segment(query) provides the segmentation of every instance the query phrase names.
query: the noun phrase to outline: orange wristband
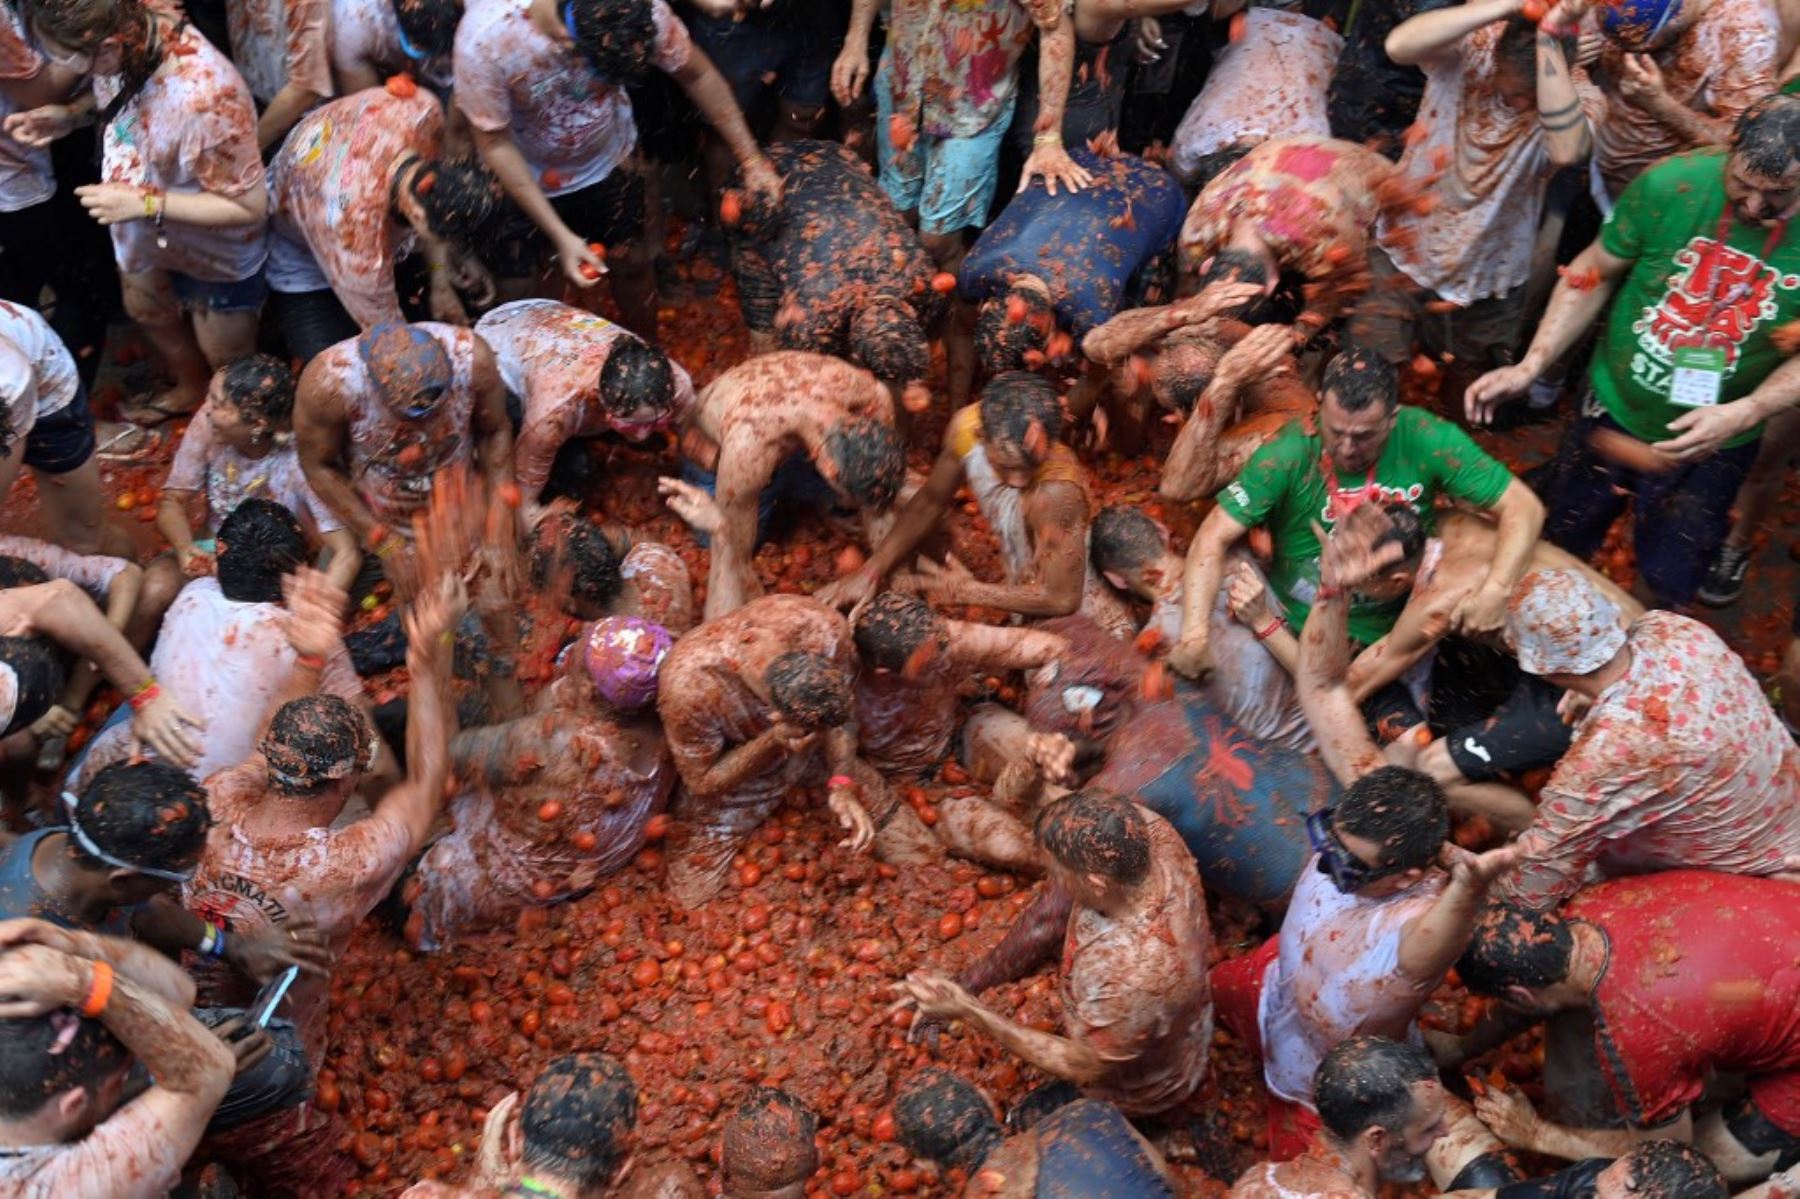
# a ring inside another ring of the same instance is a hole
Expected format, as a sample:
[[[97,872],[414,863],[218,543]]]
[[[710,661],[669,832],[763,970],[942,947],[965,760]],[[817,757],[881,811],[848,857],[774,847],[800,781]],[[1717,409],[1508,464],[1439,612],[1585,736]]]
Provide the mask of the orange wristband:
[[[83,1001],[81,1008],[82,1015],[89,1018],[99,1018],[106,1008],[112,994],[114,983],[114,971],[111,965],[104,961],[95,960],[92,964],[93,971],[87,995]]]

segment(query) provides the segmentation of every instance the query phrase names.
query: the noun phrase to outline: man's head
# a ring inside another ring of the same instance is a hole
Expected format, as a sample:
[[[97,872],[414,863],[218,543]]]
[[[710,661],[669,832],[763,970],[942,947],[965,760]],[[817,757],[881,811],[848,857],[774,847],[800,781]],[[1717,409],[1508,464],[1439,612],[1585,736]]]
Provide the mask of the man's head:
[[[1356,585],[1357,595],[1376,600],[1394,600],[1408,595],[1413,588],[1428,538],[1422,518],[1411,506],[1403,502],[1394,502],[1381,506],[1390,526],[1374,542],[1373,549],[1379,550],[1391,544],[1400,546],[1403,556],[1378,574]]]
[[[574,45],[603,82],[617,86],[640,83],[648,74],[658,39],[650,0],[559,0],[558,7],[564,26]]]
[[[589,620],[601,617],[623,588],[622,563],[616,548],[600,529],[575,514],[557,514],[536,524],[526,539],[531,584],[541,593],[555,596],[565,612],[579,619]]]
[[[267,353],[252,353],[230,363],[216,372],[208,388],[209,418],[217,435],[234,449],[243,450],[266,446],[275,434],[291,428],[296,382],[289,364]]]
[[[0,1124],[32,1124],[34,1132],[53,1143],[66,1144],[82,1140],[117,1109],[122,1097],[131,1060],[128,1050],[100,1023],[66,1009],[33,1017],[0,1020]]]
[[[418,62],[450,54],[453,48],[455,34],[463,12],[463,0],[394,0],[394,10],[399,28],[402,50],[411,61]]]
[[[390,414],[407,421],[425,420],[435,413],[445,398],[453,381],[452,365],[442,345],[427,330],[398,320],[377,325],[357,338],[358,351],[373,387]]]
[[[1248,221],[1234,224],[1230,241],[1201,263],[1195,286],[1196,292],[1203,292],[1214,285],[1238,283],[1257,285],[1262,289],[1262,295],[1222,314],[1247,320],[1256,314],[1280,282],[1280,266],[1273,253]]]
[[[1198,158],[1188,180],[1196,191],[1202,190],[1215,179],[1244,158],[1255,148],[1255,142],[1239,141],[1225,148]]]
[[[891,424],[874,418],[862,418],[841,423],[825,436],[817,467],[831,485],[859,508],[882,513],[891,506],[905,478],[904,448]]]
[[[1091,787],[1057,799],[1040,810],[1033,827],[1036,840],[1049,857],[1050,875],[1071,893],[1079,904],[1104,909],[1148,876],[1151,866],[1151,834],[1143,812],[1130,799]]]
[[[315,798],[331,791],[341,798],[372,765],[378,743],[363,713],[339,696],[319,692],[286,702],[274,715],[260,745],[271,779],[283,794],[296,798]]]
[[[1521,668],[1559,686],[1567,687],[1608,665],[1626,647],[1627,635],[1620,609],[1582,574],[1573,570],[1532,570],[1519,582],[1509,597],[1505,625],[1506,637],[1518,655]]]
[[[1396,421],[1398,406],[1398,374],[1393,366],[1378,356],[1356,346],[1340,351],[1327,366],[1323,376],[1318,421],[1325,450],[1339,475],[1363,473],[1373,468],[1379,460]]]
[[[992,378],[982,390],[979,402],[982,436],[989,462],[1005,485],[1021,489],[1028,486],[1036,467],[1045,461],[1062,432],[1063,408],[1054,388],[1040,376],[1024,371],[1007,371]]]
[[[675,396],[674,369],[666,354],[659,348],[632,336],[622,335],[614,341],[598,378],[598,398],[609,424],[622,434],[640,440],[670,422]]]
[[[1492,82],[1495,91],[1510,107],[1520,111],[1534,111],[1537,101],[1536,73],[1537,69],[1537,41],[1541,34],[1539,24],[1521,17],[1514,17],[1507,23],[1496,46]],[[1574,37],[1557,37],[1567,63],[1573,64],[1577,58],[1578,39]]]
[[[216,538],[218,584],[225,598],[237,602],[279,603],[282,598],[282,578],[307,562],[308,552],[304,534],[294,514],[280,504],[258,497],[244,499],[220,524]]]
[[[1338,805],[1313,814],[1307,822],[1311,841],[1319,856],[1319,870],[1329,875],[1340,891],[1377,898],[1404,890],[1418,882],[1438,858],[1449,831],[1449,816],[1441,789],[1428,775],[1400,766],[1384,766],[1358,779],[1345,791]]]
[[[414,157],[394,179],[393,202],[398,212],[416,229],[420,229],[441,241],[460,244],[468,241],[492,217],[502,197],[497,181],[479,161],[429,160]]]
[[[1595,1179],[1594,1199],[1727,1199],[1730,1193],[1727,1182],[1716,1165],[1692,1145],[1665,1139],[1641,1143],[1616,1160]]]
[[[1800,97],[1777,93],[1757,102],[1739,118],[1732,133],[1725,171],[1725,191],[1738,220],[1770,228],[1792,217],[1800,207]]]
[[[1161,577],[1160,565],[1169,554],[1168,532],[1140,508],[1128,505],[1113,505],[1101,510],[1092,522],[1089,542],[1092,565],[1118,590],[1146,599],[1156,599],[1159,589],[1169,581]]]
[[[202,853],[211,821],[204,788],[184,771],[161,762],[116,763],[99,771],[78,796],[63,792],[63,815],[69,830],[69,855],[89,880],[96,896],[123,908],[171,891],[190,876]]]
[[[1509,1005],[1528,1012],[1547,1014],[1567,1006],[1563,994],[1573,961],[1575,942],[1569,923],[1554,911],[1538,911],[1511,902],[1490,902],[1477,921],[1473,935],[1458,964],[1459,973],[1471,992],[1500,998]]]
[[[863,661],[879,670],[915,677],[934,660],[948,651],[948,635],[944,620],[930,606],[916,597],[886,590],[879,594],[858,613],[853,632],[856,648]]]
[[[806,1183],[817,1167],[818,1156],[815,1141],[817,1118],[803,1103],[784,1091],[756,1086],[738,1106],[726,1123],[722,1140],[721,1163],[726,1193],[744,1199],[801,1199]]]
[[[944,1069],[930,1066],[913,1075],[901,1087],[892,1104],[897,1139],[908,1152],[949,1169],[957,1168],[972,1169],[980,1165],[1005,1136],[991,1102],[971,1083]]]
[[[1034,361],[1040,364],[1055,330],[1055,319],[1048,288],[1016,279],[1004,290],[986,299],[978,306],[973,336],[977,361],[984,372],[989,375],[1028,369]]]
[[[1398,1183],[1420,1182],[1427,1176],[1426,1154],[1447,1131],[1445,1098],[1434,1062],[1423,1049],[1373,1036],[1357,1036],[1339,1043],[1325,1055],[1314,1077],[1314,1096],[1319,1118],[1328,1136],[1351,1161],[1371,1163],[1381,1179]]]
[[[673,639],[664,626],[637,616],[613,615],[596,621],[581,642],[580,663],[595,692],[603,702],[620,711],[634,711],[646,707],[656,699],[661,667],[673,646]]]
[[[592,1052],[568,1055],[553,1060],[536,1079],[521,1105],[520,1126],[523,1139],[523,1165],[529,1173],[545,1175],[576,1187],[582,1195],[602,1195],[628,1161],[637,1114],[637,1088],[623,1064],[606,1055]]]
[[[911,307],[897,297],[880,296],[868,301],[852,316],[848,332],[851,357],[885,383],[901,385],[925,378],[930,369],[930,347],[923,328]]]
[[[791,651],[776,658],[767,668],[764,678],[773,705],[786,722],[809,731],[821,731],[838,727],[850,720],[853,706],[850,680],[838,666],[822,655],[801,651]]]
[[[49,575],[38,565],[25,559],[9,555],[0,555],[0,590],[44,584],[50,581]]]

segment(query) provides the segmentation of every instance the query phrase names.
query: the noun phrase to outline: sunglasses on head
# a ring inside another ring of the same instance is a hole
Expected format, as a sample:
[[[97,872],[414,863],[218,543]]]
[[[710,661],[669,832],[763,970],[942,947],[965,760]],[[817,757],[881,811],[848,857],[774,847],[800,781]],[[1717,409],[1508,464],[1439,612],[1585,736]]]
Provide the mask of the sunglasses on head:
[[[1330,878],[1339,891],[1345,894],[1353,894],[1369,884],[1397,872],[1392,866],[1370,866],[1355,855],[1344,843],[1335,830],[1333,820],[1336,808],[1325,808],[1311,814],[1306,818],[1306,829],[1311,846],[1318,857],[1317,870]]]
[[[402,415],[411,420],[421,419],[431,414],[441,402],[446,389],[443,385],[434,385],[421,388],[414,395],[411,401],[400,409]]]

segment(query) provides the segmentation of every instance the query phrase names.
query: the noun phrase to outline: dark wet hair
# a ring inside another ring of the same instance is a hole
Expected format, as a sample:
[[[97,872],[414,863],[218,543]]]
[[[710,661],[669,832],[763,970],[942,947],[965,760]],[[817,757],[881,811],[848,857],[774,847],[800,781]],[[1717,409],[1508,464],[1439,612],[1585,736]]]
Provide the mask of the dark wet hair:
[[[1398,544],[1404,552],[1400,564],[1412,562],[1423,552],[1428,538],[1423,520],[1411,505],[1401,502],[1383,504],[1383,511],[1389,520],[1391,527],[1376,540],[1373,548],[1378,549],[1390,544]]]
[[[363,713],[340,696],[324,693],[299,697],[282,705],[273,716],[261,746],[273,780],[291,795],[315,794],[330,783],[367,768],[373,747],[373,733]]]
[[[285,426],[291,423],[295,399],[296,381],[292,369],[287,362],[265,353],[252,353],[239,358],[222,368],[222,391],[233,407],[247,417],[260,418],[275,426]]]
[[[1574,950],[1574,937],[1566,921],[1554,911],[1537,911],[1512,902],[1492,901],[1485,907],[1456,969],[1471,992],[1500,997],[1513,984],[1534,990],[1560,983],[1568,977]]]
[[[817,1169],[817,1118],[801,1101],[785,1091],[761,1086],[753,1088],[727,1120],[722,1136],[721,1165],[733,1182],[765,1190],[801,1184]]]
[[[1261,257],[1247,250],[1228,247],[1216,251],[1197,280],[1198,290],[1203,291],[1212,284],[1219,282],[1238,282],[1266,285],[1269,281],[1268,265]]]
[[[1430,776],[1405,767],[1383,766],[1356,780],[1345,791],[1335,811],[1333,825],[1340,834],[1348,833],[1373,842],[1380,848],[1381,866],[1394,872],[1430,866],[1436,860],[1451,826],[1442,790]]]
[[[814,730],[836,728],[850,720],[852,712],[850,681],[834,663],[819,654],[802,651],[791,651],[776,658],[767,668],[765,676],[773,704],[782,715],[804,728]]]
[[[906,1080],[892,1103],[897,1139],[910,1154],[933,1161],[946,1168],[975,1168],[1004,1140],[1004,1133],[988,1102],[973,1084],[947,1070],[929,1066]]]
[[[1378,403],[1385,412],[1392,412],[1399,404],[1399,384],[1397,369],[1384,359],[1364,348],[1352,346],[1338,352],[1326,366],[1320,390],[1321,397],[1331,394],[1340,408],[1348,412],[1361,412]]]
[[[485,224],[499,208],[502,194],[496,179],[478,160],[424,162],[414,177],[410,188],[424,214],[428,229],[440,239],[463,243]]]
[[[1060,798],[1040,809],[1033,831],[1039,844],[1067,869],[1083,874],[1096,873],[1121,884],[1134,885],[1147,877],[1151,864],[1150,828],[1136,805],[1125,797],[1091,787]]]
[[[1202,189],[1218,176],[1240,161],[1256,147],[1254,143],[1240,142],[1224,149],[1199,157],[1191,174],[1192,183],[1196,190]]]
[[[1534,76],[1537,68],[1537,38],[1542,35],[1542,28],[1536,23],[1522,17],[1514,17],[1508,21],[1498,41],[1494,52],[1496,64],[1514,71]],[[1577,56],[1579,42],[1577,37],[1553,35],[1571,67]]]
[[[432,57],[448,54],[453,50],[455,34],[463,13],[463,0],[394,0],[393,8],[399,27],[414,49]]]
[[[621,336],[614,341],[598,377],[598,397],[603,408],[617,416],[627,416],[643,405],[648,405],[660,414],[668,412],[673,405],[675,390],[673,367],[664,351],[633,336]]]
[[[919,598],[884,590],[859,612],[853,632],[855,645],[862,658],[873,665],[897,672],[906,669],[922,646],[934,638],[942,642],[945,632],[943,621],[931,607]]]
[[[184,870],[199,859],[211,821],[205,789],[184,771],[160,761],[117,762],[99,771],[78,797],[74,816],[84,834],[103,852],[120,860],[152,868],[174,871]],[[115,869],[87,853],[72,836],[69,844],[78,864],[93,870]]]
[[[1027,355],[1032,352],[1045,353],[1056,323],[1049,297],[1041,291],[1012,284],[1004,291],[983,301],[978,308],[973,335],[974,347],[980,367],[989,374],[1028,369]],[[1023,319],[1013,320],[1011,314],[1023,305]]]
[[[572,18],[571,34],[578,50],[604,82],[619,86],[640,83],[648,76],[654,51],[658,40],[650,0],[567,0],[557,8],[560,15],[566,10]]]
[[[588,1189],[606,1184],[624,1159],[637,1118],[637,1086],[623,1064],[608,1055],[592,1052],[562,1056],[549,1063],[536,1079],[523,1101],[519,1120],[524,1142],[523,1159],[527,1168],[553,1174]]]
[[[94,115],[95,127],[103,129],[141,91],[170,49],[166,46],[153,46],[150,34],[151,12],[141,0],[38,0],[29,6],[31,25],[58,43],[78,52],[94,53],[106,39],[118,36],[121,59],[119,74],[122,84],[115,97]]]
[[[1063,410],[1054,388],[1041,376],[1025,371],[1007,371],[996,376],[983,387],[979,400],[982,433],[985,440],[1024,449],[1031,422],[1035,419],[1041,426],[1047,442],[1053,443],[1061,437]]]
[[[262,497],[245,498],[221,523],[216,536],[216,574],[221,591],[226,598],[235,602],[278,603],[282,598],[282,578],[307,562],[307,544],[297,518],[286,507]]]
[[[822,451],[837,468],[837,486],[860,507],[882,512],[893,503],[905,478],[904,449],[892,426],[880,420],[866,418],[841,424],[826,434]]]
[[[53,1098],[76,1087],[86,1087],[91,1094],[130,1059],[129,1050],[97,1020],[84,1019],[66,1010],[33,1017],[0,1020],[0,1119],[19,1120],[31,1116]],[[57,1047],[68,1020],[78,1021],[73,1037],[60,1051]]]
[[[1727,1182],[1719,1169],[1707,1156],[1691,1145],[1669,1139],[1659,1139],[1638,1144],[1625,1154],[1628,1188],[1637,1199],[1727,1199],[1730,1193]]]
[[[1348,1143],[1369,1128],[1399,1129],[1413,1113],[1413,1085],[1437,1078],[1437,1071],[1429,1054],[1419,1047],[1373,1036],[1355,1036],[1336,1045],[1323,1058],[1314,1076],[1314,1100],[1322,1125],[1339,1143]]]
[[[879,297],[862,306],[852,317],[849,326],[850,357],[881,380],[890,383],[906,383],[926,378],[930,369],[930,347],[918,317],[903,301],[889,297]]]
[[[1730,143],[1732,152],[1741,157],[1745,166],[1759,175],[1779,179],[1788,175],[1800,160],[1800,97],[1777,92],[1754,104],[1740,116],[1734,127]]]
[[[592,610],[605,608],[623,589],[622,564],[616,548],[598,527],[573,514],[560,514],[537,524],[526,538],[531,584],[541,592],[566,593],[571,604]]]
[[[1209,360],[1191,354],[1179,355],[1160,354],[1155,368],[1168,404],[1174,410],[1184,415],[1191,413],[1198,399],[1209,387],[1216,373],[1217,359]]]
[[[1095,569],[1101,572],[1128,573],[1158,560],[1168,549],[1167,535],[1160,525],[1140,508],[1128,505],[1113,505],[1103,509],[1095,516],[1090,529],[1090,558]]]
[[[23,558],[9,555],[0,555],[0,590],[27,586],[40,585],[50,582],[50,575],[35,563]]]

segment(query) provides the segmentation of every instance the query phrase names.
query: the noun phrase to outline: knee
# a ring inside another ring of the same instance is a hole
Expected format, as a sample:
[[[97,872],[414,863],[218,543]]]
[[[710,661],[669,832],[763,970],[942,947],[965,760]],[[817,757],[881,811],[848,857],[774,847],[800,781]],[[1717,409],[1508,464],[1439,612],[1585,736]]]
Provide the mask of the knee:
[[[137,605],[138,612],[151,620],[158,620],[172,603],[184,584],[180,568],[171,556],[158,557],[146,570]]]
[[[181,314],[172,292],[139,283],[126,283],[122,289],[123,306],[128,317],[140,325],[156,327],[174,326],[180,322]]]

